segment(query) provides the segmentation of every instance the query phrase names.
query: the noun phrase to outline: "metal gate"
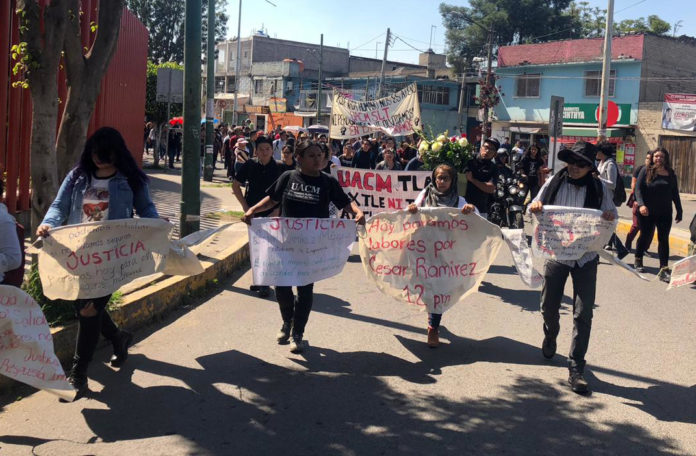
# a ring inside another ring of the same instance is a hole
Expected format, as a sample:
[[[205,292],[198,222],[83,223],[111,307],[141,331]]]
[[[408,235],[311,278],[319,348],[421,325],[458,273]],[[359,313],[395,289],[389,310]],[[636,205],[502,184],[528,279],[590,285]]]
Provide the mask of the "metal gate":
[[[696,137],[672,136],[660,136],[659,142],[660,146],[665,148],[669,152],[671,163],[677,177],[680,192],[685,193],[696,193]]]

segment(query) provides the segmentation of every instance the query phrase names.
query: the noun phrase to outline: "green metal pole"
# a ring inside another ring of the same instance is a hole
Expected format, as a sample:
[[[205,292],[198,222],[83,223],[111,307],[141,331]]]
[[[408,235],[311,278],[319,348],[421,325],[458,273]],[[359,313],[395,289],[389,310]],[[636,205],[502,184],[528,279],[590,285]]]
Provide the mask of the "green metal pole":
[[[206,92],[207,96],[206,105],[206,117],[204,169],[204,181],[213,181],[214,162],[213,151],[214,133],[214,102],[215,80],[214,72],[215,62],[215,0],[208,0],[208,6],[207,50],[207,87]]]
[[[182,170],[180,232],[182,237],[199,230],[200,222],[200,164],[201,68],[201,0],[186,0],[185,23],[184,72],[184,95],[183,100],[184,122],[184,136]]]

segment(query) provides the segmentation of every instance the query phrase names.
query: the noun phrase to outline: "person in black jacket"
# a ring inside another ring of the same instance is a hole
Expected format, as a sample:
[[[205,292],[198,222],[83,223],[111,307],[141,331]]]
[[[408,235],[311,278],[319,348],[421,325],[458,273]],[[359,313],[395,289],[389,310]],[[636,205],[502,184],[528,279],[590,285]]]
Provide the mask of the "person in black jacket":
[[[643,255],[653,237],[656,227],[658,234],[658,253],[660,264],[660,269],[658,276],[662,281],[670,282],[671,271],[668,267],[669,251],[669,235],[672,224],[672,202],[676,209],[675,223],[679,223],[682,219],[683,213],[676,175],[671,167],[668,150],[659,147],[653,153],[653,163],[642,171],[638,177],[635,192],[635,199],[639,206],[639,218],[640,234],[635,255],[635,267],[638,272],[644,272],[643,261]]]
[[[356,152],[353,158],[352,165],[353,168],[368,169],[374,169],[376,165],[376,154],[373,150],[372,143],[368,139],[364,139],[361,144],[361,148]]]

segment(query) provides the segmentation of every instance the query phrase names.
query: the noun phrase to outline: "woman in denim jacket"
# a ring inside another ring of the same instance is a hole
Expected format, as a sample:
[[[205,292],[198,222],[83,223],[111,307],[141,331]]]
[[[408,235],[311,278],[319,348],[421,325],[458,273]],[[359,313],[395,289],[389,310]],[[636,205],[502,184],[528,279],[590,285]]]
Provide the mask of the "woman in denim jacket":
[[[148,178],[138,167],[119,131],[109,127],[102,127],[87,140],[78,164],[66,177],[37,231],[37,236],[48,237],[51,227],[133,217],[134,213],[143,218],[158,218],[158,213],[149,195]],[[133,338],[131,333],[118,329],[105,308],[111,296],[92,299],[77,299],[74,304],[79,324],[75,353],[69,381],[77,389],[76,399],[88,393],[87,368],[96,348],[100,333],[112,342],[114,353],[110,360],[111,366],[120,367],[127,358],[127,350]]]

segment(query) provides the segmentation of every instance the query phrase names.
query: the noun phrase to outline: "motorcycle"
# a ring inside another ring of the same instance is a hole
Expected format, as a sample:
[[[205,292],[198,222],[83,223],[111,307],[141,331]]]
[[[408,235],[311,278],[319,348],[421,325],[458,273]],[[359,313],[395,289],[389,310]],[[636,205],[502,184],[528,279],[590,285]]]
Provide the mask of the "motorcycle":
[[[493,194],[493,202],[490,207],[488,220],[493,223],[501,227],[505,227],[515,229],[524,229],[524,221],[525,201],[529,192],[529,188],[525,179],[521,173],[521,169],[516,165],[519,160],[513,157],[513,172],[504,172],[501,168],[496,183],[496,188]]]

